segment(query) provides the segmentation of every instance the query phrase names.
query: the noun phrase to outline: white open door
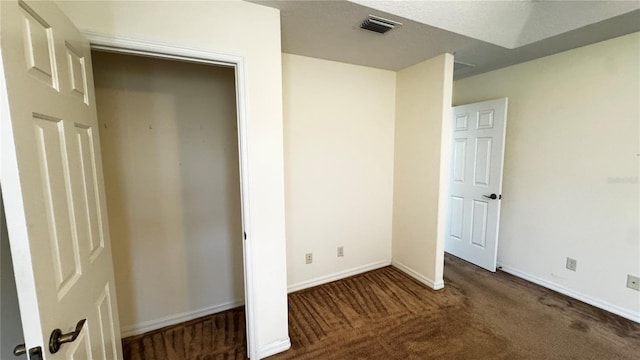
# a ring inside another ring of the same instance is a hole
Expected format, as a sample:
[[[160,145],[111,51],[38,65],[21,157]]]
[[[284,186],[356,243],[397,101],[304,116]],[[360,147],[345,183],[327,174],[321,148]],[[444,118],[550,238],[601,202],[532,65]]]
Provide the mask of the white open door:
[[[507,98],[453,107],[452,114],[452,134],[450,170],[450,193],[448,206],[447,231],[445,243],[445,251],[488,270],[495,271],[496,266],[504,154],[507,107]]]
[[[106,209],[89,44],[52,2],[0,1],[0,106],[1,166],[0,177],[26,347],[31,353],[30,359],[122,359],[122,353]],[[55,329],[66,336],[51,341]],[[56,352],[55,344],[66,341]]]

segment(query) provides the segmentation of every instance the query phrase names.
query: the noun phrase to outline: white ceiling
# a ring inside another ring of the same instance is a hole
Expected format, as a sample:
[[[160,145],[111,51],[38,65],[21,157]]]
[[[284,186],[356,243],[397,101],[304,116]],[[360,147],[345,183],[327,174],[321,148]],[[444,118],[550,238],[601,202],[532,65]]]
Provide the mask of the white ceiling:
[[[640,1],[486,1],[399,1],[349,0],[355,3],[449,31],[507,48],[512,49],[551,37],[620,15],[640,8]]]
[[[456,72],[453,76],[460,78],[496,69],[630,33],[640,31],[640,1],[392,1],[351,0],[347,1],[287,0],[248,0],[252,2],[280,9],[281,13],[282,41],[282,52],[391,70],[398,70],[446,52],[454,53],[457,61],[476,65]],[[383,35],[359,29],[359,25],[369,13],[400,22],[404,24]]]

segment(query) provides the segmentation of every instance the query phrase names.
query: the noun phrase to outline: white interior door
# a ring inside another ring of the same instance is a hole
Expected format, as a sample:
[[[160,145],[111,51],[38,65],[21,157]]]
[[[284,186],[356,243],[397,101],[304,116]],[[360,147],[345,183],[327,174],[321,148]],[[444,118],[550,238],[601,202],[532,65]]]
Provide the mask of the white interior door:
[[[1,167],[0,178],[5,205],[8,231],[15,272],[16,284],[27,349],[40,347],[43,359],[122,359],[122,353],[106,209],[89,44],[52,2],[0,1],[0,48],[1,52],[0,81]],[[54,329],[60,329],[63,334],[73,332],[81,319],[87,319],[74,341],[64,344],[54,353],[49,349],[50,337]]]
[[[452,136],[451,151],[449,212],[445,245],[446,251],[465,260],[491,271],[496,271],[496,266],[501,197],[507,106],[507,98],[453,107],[452,115]]]

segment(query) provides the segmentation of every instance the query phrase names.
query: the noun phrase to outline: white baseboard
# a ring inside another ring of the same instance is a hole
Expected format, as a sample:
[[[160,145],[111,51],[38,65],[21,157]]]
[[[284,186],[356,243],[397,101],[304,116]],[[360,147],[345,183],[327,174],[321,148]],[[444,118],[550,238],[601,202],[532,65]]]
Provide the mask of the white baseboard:
[[[391,265],[420,282],[435,290],[439,290],[444,288],[444,280],[436,281],[430,279],[419,273],[410,267],[396,260],[392,260]]]
[[[289,336],[285,340],[277,341],[266,346],[263,349],[259,350],[258,359],[262,359],[276,354],[288,350],[291,346],[291,342]]]
[[[349,269],[331,274],[296,283],[288,286],[288,291],[289,293],[312,287],[320,285],[369,271],[381,268],[391,264],[391,260],[384,260]]]
[[[159,329],[163,327],[177,324],[183,322],[192,320],[200,317],[205,316],[219,312],[228,310],[244,305],[244,299],[242,299],[196,310],[168,316],[153,320],[141,322],[137,324],[122,326],[121,329],[121,334],[122,338],[138,335],[151,331]]]
[[[570,289],[558,284],[541,278],[527,273],[504,264],[498,263],[497,265],[499,269],[505,272],[536,284],[583,302],[631,320],[640,324],[640,314],[631,311],[609,303],[604,301],[599,300]]]

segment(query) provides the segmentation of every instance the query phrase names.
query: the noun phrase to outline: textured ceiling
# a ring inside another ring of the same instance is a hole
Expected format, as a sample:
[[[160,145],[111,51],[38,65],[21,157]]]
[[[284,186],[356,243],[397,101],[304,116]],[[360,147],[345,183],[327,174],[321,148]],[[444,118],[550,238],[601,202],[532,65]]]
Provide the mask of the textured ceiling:
[[[355,3],[409,19],[424,24],[433,26],[510,49],[516,48],[620,15],[640,8],[640,1],[397,1],[349,0]]]
[[[396,71],[446,52],[454,53],[457,61],[475,65],[455,72],[454,77],[460,78],[477,74],[634,32],[640,31],[640,10],[636,10],[556,35],[513,49],[476,39],[496,31],[494,30],[473,37],[416,21],[408,18],[347,1],[299,1],[249,0],[252,2],[280,9],[282,33],[282,52]],[[369,13],[401,22],[403,25],[383,35],[359,29],[359,25]],[[539,25],[509,25],[511,21],[500,21],[510,15],[501,12],[500,16],[494,15],[493,20],[483,20],[480,27],[495,27],[497,22],[503,26],[500,31],[510,33],[522,31],[523,27],[533,28]],[[456,2],[439,2],[450,5],[440,8],[443,13],[440,17],[451,17],[460,4]],[[558,19],[563,19],[572,24],[563,26],[576,27],[577,20],[565,20],[572,16],[557,14]],[[549,32],[531,31],[536,37],[547,37]],[[584,6],[595,3],[590,1],[570,1]],[[622,11],[617,2],[601,2],[613,4],[612,9]],[[518,36],[518,41],[527,42],[531,37]],[[551,2],[540,1],[535,3],[543,5]],[[502,39],[515,39],[511,34]],[[640,3],[634,0],[633,5],[639,7]],[[553,31],[561,31],[558,24]],[[518,27],[511,30],[505,25]],[[474,16],[473,11],[466,16]],[[599,11],[597,16],[604,16]],[[486,5],[490,2],[480,1]]]

